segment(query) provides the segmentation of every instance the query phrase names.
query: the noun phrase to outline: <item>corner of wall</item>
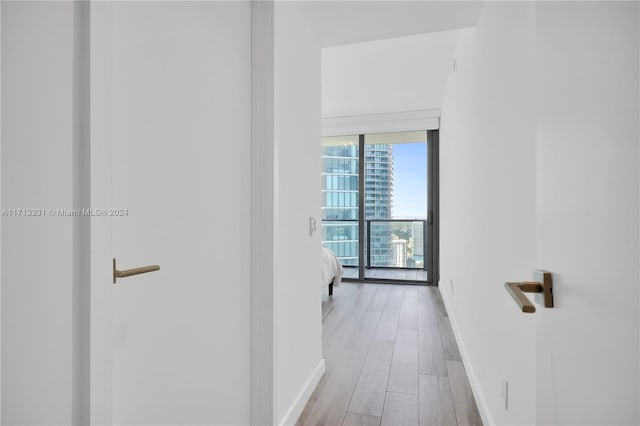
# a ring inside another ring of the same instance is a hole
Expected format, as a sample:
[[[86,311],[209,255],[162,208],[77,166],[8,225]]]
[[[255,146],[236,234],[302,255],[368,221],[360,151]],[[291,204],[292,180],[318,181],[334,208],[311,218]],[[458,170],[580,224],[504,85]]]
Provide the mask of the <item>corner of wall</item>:
[[[474,366],[469,357],[467,348],[458,327],[456,316],[452,315],[453,311],[453,307],[449,299],[449,293],[445,291],[441,291],[442,298],[448,315],[453,332],[468,378],[483,424],[488,425],[492,425],[496,424],[488,405],[484,394],[481,389],[477,375]],[[439,282],[439,288],[442,288],[440,284]]]
[[[252,161],[251,192],[251,304],[251,365],[250,416],[252,424],[270,424],[275,420],[276,382],[277,368],[275,356],[275,288],[274,227],[264,226],[265,223],[274,223],[277,194],[275,183],[274,97],[274,2],[251,1],[252,71],[251,106],[252,114],[251,157],[262,161]]]
[[[309,377],[289,408],[286,411],[282,419],[278,423],[278,425],[285,426],[293,426],[302,412],[306,404],[325,372],[325,360],[321,359],[317,366]]]
[[[523,370],[520,363],[535,364],[529,336],[534,324],[527,318],[516,316],[502,287],[502,282],[528,276],[535,262],[535,144],[534,93],[530,86],[533,59],[530,53],[534,37],[535,14],[530,4],[489,3],[484,6],[476,27],[460,34],[455,55],[458,67],[449,77],[442,106],[442,119],[440,139],[441,271],[441,293],[480,414],[485,424],[530,424],[535,422],[535,412],[530,401],[535,395],[535,376],[530,369]],[[513,385],[514,395],[508,411],[503,409],[499,388],[503,376]]]
[[[276,193],[274,223],[279,231],[274,234],[275,248],[274,271],[276,291],[274,301],[275,311],[275,360],[274,386],[275,392],[274,423],[294,424],[323,373],[321,311],[319,266],[321,241],[319,233],[308,233],[309,217],[320,217],[320,179],[320,48],[302,12],[304,5],[293,2],[276,2],[274,8],[274,131],[277,148],[274,157],[277,173],[274,184]]]
[[[2,281],[1,277],[2,275],[1,266],[2,262],[0,260],[0,424],[2,424],[2,394],[1,390],[2,376],[2,332],[1,334],[2,326],[1,320],[2,294]],[[1,105],[0,107],[0,142],[2,139],[2,130],[1,132],[2,124],[2,116]],[[0,223],[0,259],[2,258],[1,247],[2,235],[2,231],[1,220]],[[0,3],[0,30],[2,27],[1,23],[2,21],[2,3]],[[0,56],[0,82],[2,79],[2,71],[1,73],[2,65],[1,53]],[[2,207],[2,194],[0,189],[0,208]],[[1,141],[0,144],[0,165],[2,160],[1,149]],[[1,173],[0,174],[0,187],[1,189],[2,185]],[[1,31],[0,32],[0,47],[2,43]],[[1,87],[2,85],[0,83],[0,100],[2,91]]]

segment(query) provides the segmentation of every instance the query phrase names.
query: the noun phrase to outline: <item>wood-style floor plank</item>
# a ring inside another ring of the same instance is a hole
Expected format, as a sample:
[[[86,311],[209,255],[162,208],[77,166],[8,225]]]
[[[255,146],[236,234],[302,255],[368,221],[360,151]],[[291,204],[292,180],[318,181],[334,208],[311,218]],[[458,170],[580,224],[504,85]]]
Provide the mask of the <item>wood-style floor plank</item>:
[[[384,309],[390,289],[390,285],[386,284],[377,284],[378,290],[369,303],[366,310],[373,311],[381,311]]]
[[[386,391],[394,345],[394,340],[374,340],[371,345],[350,404],[348,410],[350,412],[370,415],[380,417],[383,411]]]
[[[439,329],[443,346],[445,359],[452,360],[461,361],[461,357],[458,348],[452,329],[450,322],[448,317],[439,317]]]
[[[402,330],[398,328],[396,339],[390,373],[386,391],[418,395],[418,340],[417,331]]]
[[[344,350],[364,351],[363,352],[368,351],[372,339],[380,320],[382,312],[378,311],[365,311],[362,316],[356,328],[352,334]]]
[[[345,417],[342,426],[380,426],[381,418],[362,414],[348,412]]]
[[[391,392],[387,392],[383,415],[381,424],[384,426],[418,426],[419,422],[419,399],[417,395],[411,395]]]
[[[440,376],[447,376],[447,371],[439,328],[437,324],[419,324],[419,373],[424,374]]]
[[[345,313],[343,317],[323,338],[323,344],[325,360],[330,363],[337,363],[341,353],[345,348],[352,334],[358,325],[369,301],[372,296],[375,289],[375,285],[370,285],[362,288],[359,295],[353,303],[349,306],[349,311]],[[337,305],[331,312],[338,310]]]
[[[398,325],[398,328],[405,330],[416,331],[418,323],[418,305],[417,286],[405,286],[404,288],[403,297],[400,310],[400,317]]]
[[[299,417],[294,426],[303,426],[308,418],[315,404],[319,397],[322,393],[325,387],[328,380],[335,368],[335,365],[331,365],[325,364],[325,372],[313,392]]]
[[[377,330],[374,335],[374,339],[381,340],[388,340],[395,341],[399,319],[400,313],[398,310],[384,310],[381,315],[381,318],[378,324]]]
[[[426,375],[421,374],[419,378],[419,408],[420,426],[457,426],[457,421],[451,391],[448,378]]]
[[[430,298],[434,305],[437,317],[448,316],[441,294],[438,288],[433,286],[425,287],[426,288]]]
[[[323,296],[322,303],[322,319],[325,319],[328,314],[335,306],[335,300],[331,297],[327,296]]]
[[[398,310],[399,312],[402,303],[403,295],[403,286],[395,285],[390,289],[387,299],[387,302],[383,310]]]
[[[354,351],[344,351],[336,367],[320,395],[316,401],[312,410],[305,424],[310,426],[321,425],[341,425],[347,410],[348,405],[359,376],[361,368],[364,362],[365,353]]]
[[[320,425],[396,425],[401,426],[417,424],[480,424],[480,419],[462,362],[450,359],[441,366],[446,352],[452,357],[460,355],[437,288],[365,283],[344,283],[332,297],[322,296],[323,303],[333,301],[333,308],[327,311],[323,323],[323,353],[326,368],[324,374],[298,419],[295,426]],[[418,328],[412,330],[414,322]]]
[[[462,362],[458,361],[454,361],[446,360],[453,401],[458,425],[463,426],[471,426],[482,425],[482,421],[478,411],[476,403]]]
[[[358,284],[345,283],[339,287],[339,293],[338,289],[334,289],[334,295],[330,297],[334,303],[334,309],[331,310],[324,319],[323,322],[324,329],[330,330],[349,313],[350,306],[355,302],[357,298],[362,296],[358,290]]]
[[[418,323],[421,324],[428,324],[426,323],[438,324],[438,317],[436,314],[436,310],[432,295],[431,294],[428,287],[422,286],[418,288]]]

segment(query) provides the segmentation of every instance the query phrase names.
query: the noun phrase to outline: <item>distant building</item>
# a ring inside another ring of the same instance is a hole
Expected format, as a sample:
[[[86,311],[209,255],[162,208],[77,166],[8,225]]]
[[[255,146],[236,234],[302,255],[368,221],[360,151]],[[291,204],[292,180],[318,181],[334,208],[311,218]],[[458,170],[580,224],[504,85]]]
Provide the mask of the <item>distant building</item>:
[[[398,267],[407,267],[407,241],[403,239],[397,239],[392,241],[391,240],[393,262],[393,266]]]
[[[424,256],[424,222],[412,222],[412,229],[413,249],[413,253],[414,257],[418,257],[422,259]]]
[[[330,220],[323,222],[323,245],[334,251],[344,265],[358,266],[358,145],[323,146],[322,193],[322,203],[323,219]],[[381,144],[377,145],[365,145],[365,219],[391,219],[393,188],[393,156],[392,145]],[[379,222],[371,222],[371,266],[392,266],[391,228],[389,223]]]

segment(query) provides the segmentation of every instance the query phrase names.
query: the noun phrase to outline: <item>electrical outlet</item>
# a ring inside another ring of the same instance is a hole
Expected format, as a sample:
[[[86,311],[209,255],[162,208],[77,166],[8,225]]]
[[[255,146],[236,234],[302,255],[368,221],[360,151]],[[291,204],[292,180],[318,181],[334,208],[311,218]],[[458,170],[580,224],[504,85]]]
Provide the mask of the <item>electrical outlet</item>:
[[[452,296],[454,293],[454,285],[453,280],[450,280],[450,289]]]
[[[509,384],[508,380],[504,377],[502,377],[501,382],[501,397],[503,402],[503,406],[505,411],[508,411],[509,393]]]

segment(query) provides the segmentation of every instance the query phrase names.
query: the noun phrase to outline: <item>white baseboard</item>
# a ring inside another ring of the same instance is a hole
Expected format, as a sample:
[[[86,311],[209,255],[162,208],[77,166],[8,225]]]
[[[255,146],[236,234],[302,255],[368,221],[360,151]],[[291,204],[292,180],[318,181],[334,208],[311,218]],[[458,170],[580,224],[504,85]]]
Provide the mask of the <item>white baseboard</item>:
[[[293,426],[302,412],[305,406],[323,375],[325,371],[325,360],[321,359],[319,363],[305,383],[290,407],[286,412],[283,418],[279,423],[280,426]]]
[[[495,424],[493,417],[489,409],[484,396],[480,389],[473,365],[468,355],[465,344],[461,337],[455,316],[450,315],[453,311],[449,303],[448,298],[442,297],[452,328],[458,347],[469,381],[471,388],[477,404],[479,413],[482,419],[483,424],[487,425],[491,425]]]

